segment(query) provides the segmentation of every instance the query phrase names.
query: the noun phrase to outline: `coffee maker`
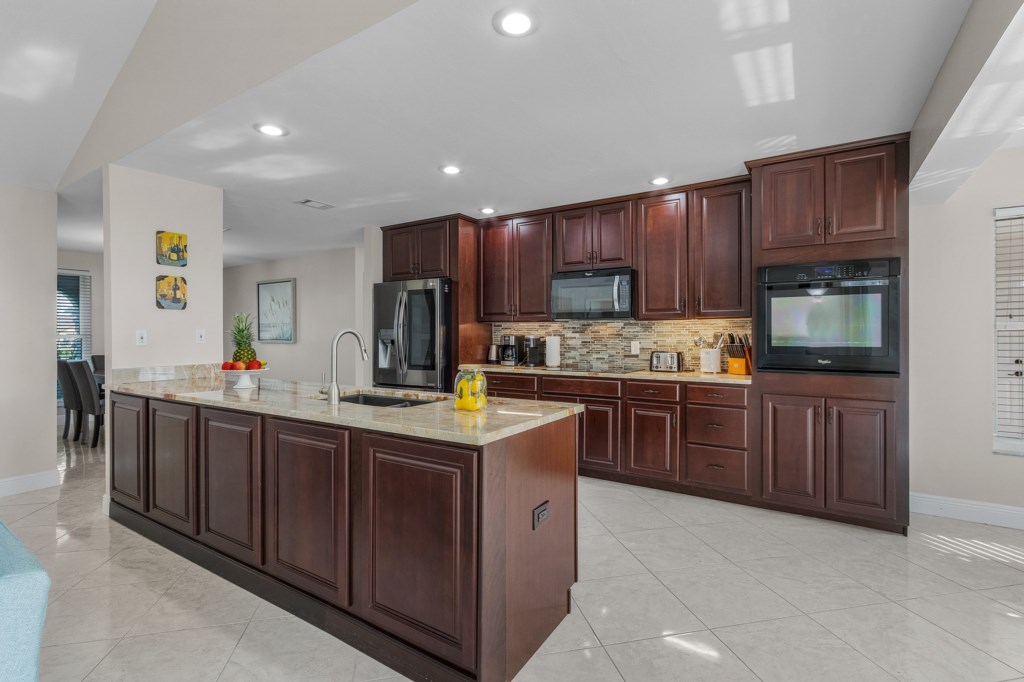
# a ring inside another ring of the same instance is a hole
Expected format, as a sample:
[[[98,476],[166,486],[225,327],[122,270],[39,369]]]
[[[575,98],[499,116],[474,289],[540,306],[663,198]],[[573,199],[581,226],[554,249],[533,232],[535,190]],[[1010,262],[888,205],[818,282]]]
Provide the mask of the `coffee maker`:
[[[534,336],[525,336],[523,343],[524,352],[523,353],[523,365],[530,367],[534,367],[543,366],[545,363],[544,342],[542,337]]]
[[[503,366],[517,366],[520,362],[523,356],[523,352],[522,341],[515,335],[502,335],[502,343],[499,349],[500,364]]]

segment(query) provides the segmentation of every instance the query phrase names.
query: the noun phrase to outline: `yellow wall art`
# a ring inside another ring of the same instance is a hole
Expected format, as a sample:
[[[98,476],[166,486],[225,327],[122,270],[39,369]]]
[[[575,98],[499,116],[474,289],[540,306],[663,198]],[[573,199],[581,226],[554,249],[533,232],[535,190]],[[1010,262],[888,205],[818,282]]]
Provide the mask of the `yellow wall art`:
[[[187,305],[187,283],[184,277],[162,275],[156,277],[156,305],[158,309],[169,310],[184,310]]]
[[[166,231],[156,231],[156,262],[160,265],[179,267],[186,267],[188,260],[188,234]]]

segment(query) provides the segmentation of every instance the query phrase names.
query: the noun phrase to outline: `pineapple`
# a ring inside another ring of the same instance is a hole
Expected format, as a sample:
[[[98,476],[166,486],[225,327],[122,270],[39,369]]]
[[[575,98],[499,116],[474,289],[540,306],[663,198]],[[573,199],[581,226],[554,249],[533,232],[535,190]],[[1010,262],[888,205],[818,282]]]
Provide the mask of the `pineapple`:
[[[232,361],[247,363],[256,359],[257,355],[252,347],[253,337],[253,333],[251,315],[238,313],[233,316],[231,333],[233,342],[235,346],[235,350],[232,357]]]

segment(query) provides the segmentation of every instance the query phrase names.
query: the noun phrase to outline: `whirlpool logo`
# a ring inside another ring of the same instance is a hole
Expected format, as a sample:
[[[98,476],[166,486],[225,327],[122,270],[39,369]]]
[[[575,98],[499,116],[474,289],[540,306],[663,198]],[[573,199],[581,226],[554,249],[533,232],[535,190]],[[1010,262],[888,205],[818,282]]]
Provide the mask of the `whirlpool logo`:
[[[818,358],[817,363],[823,365],[827,365],[831,364],[832,361],[829,359],[819,359]]]

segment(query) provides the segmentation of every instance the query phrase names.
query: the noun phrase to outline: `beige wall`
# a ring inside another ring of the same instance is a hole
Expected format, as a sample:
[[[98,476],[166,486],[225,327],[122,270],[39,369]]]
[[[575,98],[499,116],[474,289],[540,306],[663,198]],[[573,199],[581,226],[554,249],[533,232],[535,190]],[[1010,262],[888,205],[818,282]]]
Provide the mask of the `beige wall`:
[[[0,272],[0,289],[5,293],[3,308],[7,322],[5,333],[0,334],[0,356],[6,360],[5,378],[0,394],[0,431],[3,435],[3,444],[0,448],[0,496],[53,485],[59,482],[55,465],[56,385],[55,343],[57,246],[56,241],[57,197],[55,193],[0,184],[0,240],[9,247]]]
[[[92,317],[92,353],[97,354],[105,354],[105,342],[104,291],[103,254],[72,251],[59,250],[57,254],[57,269],[87,272],[91,275]]]
[[[361,279],[361,256],[358,249],[348,248],[320,252],[312,255],[257,263],[224,269],[224,304],[222,325],[219,332],[230,329],[232,316],[236,313],[251,313],[255,321],[257,308],[257,281],[296,278],[296,344],[253,343],[258,357],[269,362],[265,377],[316,382],[321,382],[321,373],[329,372],[331,341],[339,330],[350,327],[362,332],[358,308],[362,298],[355,294]],[[339,384],[357,384],[358,365],[362,365],[354,339],[346,337],[339,345]],[[234,347],[228,334],[220,333],[224,359],[230,359]]]
[[[220,334],[223,316],[223,193],[221,189],[142,171],[111,165],[104,171],[104,269],[107,318],[105,336],[107,363],[112,368],[218,362],[221,356]],[[155,259],[155,234],[156,230],[172,230],[188,234],[189,265],[182,268],[157,265]],[[185,310],[159,310],[155,303],[155,279],[158,274],[184,276],[188,286],[188,302]],[[135,332],[139,328],[148,332],[148,346],[135,346]],[[196,344],[196,328],[206,329],[206,344]]]
[[[1024,458],[993,454],[993,362],[994,358],[993,289],[993,208],[1024,204],[1024,148],[995,152],[945,204],[911,207],[911,229],[910,326],[911,344],[910,418],[911,492],[1024,507]]]
[[[379,227],[366,227],[363,231],[363,244],[359,252],[361,272],[360,288],[356,292],[361,304],[360,316],[361,322],[360,331],[364,336],[369,345],[373,337],[373,322],[372,313],[373,303],[373,285],[383,281],[383,243],[382,232]],[[362,383],[367,386],[372,385],[373,378],[372,359],[373,348],[368,345],[372,361],[364,365]]]

